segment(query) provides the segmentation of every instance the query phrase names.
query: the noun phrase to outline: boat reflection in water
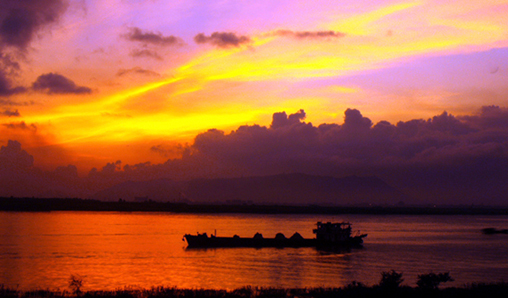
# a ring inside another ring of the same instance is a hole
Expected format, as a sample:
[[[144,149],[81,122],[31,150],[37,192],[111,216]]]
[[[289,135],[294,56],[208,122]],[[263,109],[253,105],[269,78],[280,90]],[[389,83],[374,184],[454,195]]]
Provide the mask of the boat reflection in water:
[[[205,233],[195,235],[185,234],[184,238],[187,242],[189,248],[208,248],[231,247],[361,247],[363,240],[367,235],[358,233],[352,235],[351,223],[347,222],[333,223],[329,222],[325,223],[317,222],[317,228],[312,231],[317,237],[310,239],[305,239],[297,232],[289,238],[285,237],[282,233],[278,233],[274,238],[264,238],[261,233],[257,233],[251,238],[242,238],[237,235],[230,237],[218,237],[214,235],[209,236]]]

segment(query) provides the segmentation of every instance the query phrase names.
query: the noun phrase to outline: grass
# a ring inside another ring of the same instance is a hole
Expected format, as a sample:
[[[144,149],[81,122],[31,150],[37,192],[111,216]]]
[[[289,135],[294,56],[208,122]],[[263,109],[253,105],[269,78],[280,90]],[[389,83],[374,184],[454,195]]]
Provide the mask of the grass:
[[[81,298],[161,298],[165,297],[174,298],[328,298],[387,297],[391,298],[404,297],[418,298],[423,297],[441,298],[498,297],[508,298],[508,283],[501,282],[497,283],[474,283],[460,288],[454,287],[439,289],[439,285],[453,280],[449,273],[432,273],[418,275],[418,287],[402,286],[403,274],[392,270],[381,273],[379,284],[372,286],[367,286],[360,282],[355,281],[343,287],[331,288],[269,288],[247,286],[233,290],[199,289],[182,289],[175,287],[153,287],[149,289],[125,288],[112,291],[82,291],[83,279],[79,276],[71,275],[69,279],[69,291],[51,290],[41,290],[21,291],[7,288],[0,284],[0,297],[17,298],[68,298],[72,297]]]
[[[459,297],[463,298],[474,297],[508,297],[508,283],[479,283],[467,285],[459,288],[455,287],[440,289],[426,289],[418,287],[401,286],[393,287],[383,287],[382,285],[366,286],[361,283],[354,282],[344,287],[336,288],[294,288],[296,289],[244,287],[233,290],[189,289],[182,289],[174,287],[155,287],[148,289],[140,289],[128,288],[111,291],[74,291],[42,290],[20,291],[0,286],[0,297],[19,298],[36,298],[40,297],[57,298],[66,298],[73,297],[106,298],[110,297],[121,298],[160,298],[164,297],[179,298],[292,298],[311,298],[386,297],[406,297],[417,298],[421,297],[444,298],[450,298]]]

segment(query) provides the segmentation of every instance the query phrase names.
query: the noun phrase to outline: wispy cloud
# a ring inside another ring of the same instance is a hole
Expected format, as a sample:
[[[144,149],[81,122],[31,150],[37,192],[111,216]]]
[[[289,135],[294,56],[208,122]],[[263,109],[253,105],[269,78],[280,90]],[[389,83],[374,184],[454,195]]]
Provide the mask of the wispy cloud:
[[[1,124],[5,127],[9,129],[15,129],[28,130],[35,131],[37,130],[37,126],[34,124],[27,124],[23,121],[19,122],[14,122]]]
[[[160,46],[170,46],[183,45],[184,43],[182,39],[173,35],[165,36],[161,32],[143,31],[142,29],[135,27],[129,29],[129,33],[122,35],[125,38],[131,41]]]
[[[161,75],[160,74],[154,71],[149,70],[141,68],[142,67],[133,67],[135,68],[125,69],[121,69],[117,72],[116,76],[121,77],[130,74],[142,75],[149,76],[154,76],[158,77]]]
[[[13,111],[9,109],[7,109],[0,113],[0,115],[10,117],[20,117],[20,113],[19,113],[18,109],[17,109]]]
[[[282,29],[274,32],[273,35],[280,36],[291,37],[299,39],[333,39],[340,38],[346,36],[346,34],[341,32],[331,30],[325,31],[302,31],[282,30]]]
[[[137,58],[149,58],[161,61],[163,60],[162,56],[160,56],[158,52],[153,50],[145,49],[135,49],[130,52],[130,54],[131,56]]]

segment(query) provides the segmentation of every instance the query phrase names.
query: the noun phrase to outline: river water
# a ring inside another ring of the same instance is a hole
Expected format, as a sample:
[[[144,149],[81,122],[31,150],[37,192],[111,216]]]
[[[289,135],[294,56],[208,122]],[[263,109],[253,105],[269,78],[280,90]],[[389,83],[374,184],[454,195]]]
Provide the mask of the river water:
[[[46,213],[0,212],[0,284],[22,290],[39,289],[68,289],[70,275],[82,277],[84,290],[112,290],[132,287],[175,286],[181,288],[199,288],[232,289],[248,285],[267,287],[340,287],[356,281],[369,285],[378,284],[382,271],[396,270],[403,273],[404,284],[414,286],[418,274],[448,272],[456,280],[447,286],[462,286],[469,283],[508,281],[508,235],[482,235],[481,229],[487,227],[508,228],[508,216],[456,216],[348,215],[282,215],[204,214],[78,212],[50,212]],[[350,221],[355,229],[368,234],[363,248],[346,251],[322,251],[311,248],[260,248],[187,249],[181,237],[186,233],[215,233],[219,236],[238,235],[251,238],[257,231],[270,238],[280,231],[289,237],[297,231],[304,237],[313,237],[312,231],[317,221]]]

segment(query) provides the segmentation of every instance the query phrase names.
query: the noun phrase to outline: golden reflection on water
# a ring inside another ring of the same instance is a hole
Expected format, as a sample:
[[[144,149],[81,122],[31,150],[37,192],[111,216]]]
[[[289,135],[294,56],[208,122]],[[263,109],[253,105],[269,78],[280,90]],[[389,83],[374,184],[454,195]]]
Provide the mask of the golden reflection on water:
[[[491,279],[508,279],[508,260],[504,252],[506,241],[500,238],[486,238],[477,231],[486,226],[508,226],[508,219],[501,217],[366,216],[358,215],[334,216],[304,215],[246,215],[226,214],[220,215],[152,213],[107,213],[81,212],[13,213],[0,212],[0,284],[21,289],[47,288],[54,289],[67,289],[70,275],[80,275],[84,280],[84,289],[115,289],[133,286],[148,288],[155,286],[176,286],[182,288],[219,288],[232,289],[247,285],[270,287],[335,287],[358,281],[373,285],[379,281],[380,272],[393,269],[404,272],[408,284],[416,281],[416,274],[449,271],[459,285],[466,283]],[[206,232],[224,236],[252,237],[258,231],[271,238],[280,231],[289,237],[297,231],[305,237],[313,237],[312,230],[317,221],[337,221],[350,220],[355,228],[368,233],[364,249],[347,251],[320,251],[313,248],[292,248],[186,249],[181,237],[186,233]]]

